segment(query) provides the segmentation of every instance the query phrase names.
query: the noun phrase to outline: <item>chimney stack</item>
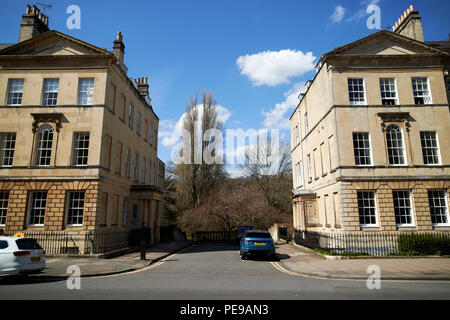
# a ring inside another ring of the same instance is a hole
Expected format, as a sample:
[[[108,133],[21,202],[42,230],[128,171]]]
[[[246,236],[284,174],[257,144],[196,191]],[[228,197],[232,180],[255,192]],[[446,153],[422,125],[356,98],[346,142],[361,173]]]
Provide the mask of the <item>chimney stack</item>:
[[[418,11],[415,10],[413,5],[409,5],[411,6],[406,10],[405,10],[401,16],[392,28],[393,32],[397,33],[410,38],[423,42],[424,40],[421,18]]]
[[[114,42],[113,48],[113,52],[116,57],[121,68],[124,69],[124,60],[125,46],[123,42],[123,37],[120,31],[117,33],[117,37],[115,41]]]
[[[138,89],[141,95],[145,97],[148,96],[149,96],[149,90],[148,77],[143,77],[136,79]]]
[[[34,5],[33,6],[27,5],[26,11],[22,18],[22,22],[20,26],[19,42],[25,41],[45,32],[49,31],[49,26],[48,17],[46,16]]]

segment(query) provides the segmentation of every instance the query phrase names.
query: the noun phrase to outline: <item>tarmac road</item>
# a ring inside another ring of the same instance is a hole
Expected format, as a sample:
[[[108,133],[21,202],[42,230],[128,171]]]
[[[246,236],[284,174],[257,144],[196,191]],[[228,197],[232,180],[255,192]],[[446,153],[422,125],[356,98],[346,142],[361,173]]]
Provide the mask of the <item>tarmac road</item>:
[[[262,300],[323,299],[450,299],[450,282],[397,282],[381,281],[381,290],[368,290],[366,281],[324,280],[297,276],[286,273],[275,264],[261,259],[241,261],[238,248],[230,244],[217,244],[197,243],[151,266],[132,273],[94,278],[81,278],[81,290],[68,290],[66,280],[35,277],[0,280],[0,299],[132,299],[197,300]]]

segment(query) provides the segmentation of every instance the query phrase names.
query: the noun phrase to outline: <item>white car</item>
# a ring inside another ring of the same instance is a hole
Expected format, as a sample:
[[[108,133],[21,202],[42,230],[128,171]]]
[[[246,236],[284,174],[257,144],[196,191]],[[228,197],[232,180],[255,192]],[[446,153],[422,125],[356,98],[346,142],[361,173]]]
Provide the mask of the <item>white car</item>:
[[[45,262],[44,251],[40,246],[35,239],[20,237],[12,237],[0,236],[0,276],[17,275],[25,275],[29,273],[42,271],[45,267]]]

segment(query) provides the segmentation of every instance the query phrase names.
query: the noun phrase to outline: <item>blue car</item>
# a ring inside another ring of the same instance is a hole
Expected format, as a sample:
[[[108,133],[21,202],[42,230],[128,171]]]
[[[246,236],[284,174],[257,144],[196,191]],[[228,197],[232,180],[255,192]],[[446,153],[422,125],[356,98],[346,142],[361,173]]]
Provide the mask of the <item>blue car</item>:
[[[240,255],[242,260],[246,260],[248,256],[258,256],[256,255],[266,256],[273,260],[277,259],[276,258],[275,245],[270,233],[266,231],[254,230],[247,230],[243,236],[240,241]]]

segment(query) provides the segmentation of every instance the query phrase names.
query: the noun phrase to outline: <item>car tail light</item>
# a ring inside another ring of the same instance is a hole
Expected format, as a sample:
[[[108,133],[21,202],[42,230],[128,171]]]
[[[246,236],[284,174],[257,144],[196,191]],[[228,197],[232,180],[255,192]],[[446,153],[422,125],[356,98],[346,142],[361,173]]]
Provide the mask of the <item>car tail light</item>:
[[[31,252],[27,251],[17,251],[13,253],[15,257],[16,256],[26,256],[31,254]]]

